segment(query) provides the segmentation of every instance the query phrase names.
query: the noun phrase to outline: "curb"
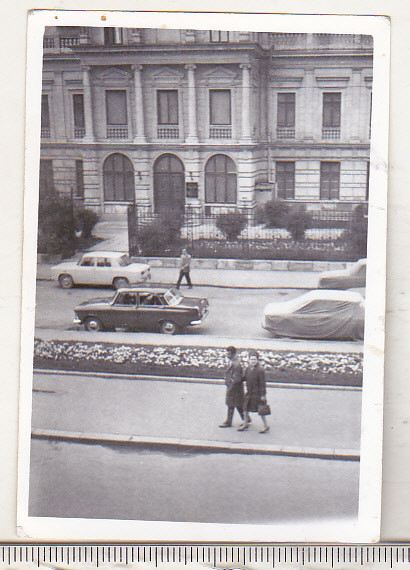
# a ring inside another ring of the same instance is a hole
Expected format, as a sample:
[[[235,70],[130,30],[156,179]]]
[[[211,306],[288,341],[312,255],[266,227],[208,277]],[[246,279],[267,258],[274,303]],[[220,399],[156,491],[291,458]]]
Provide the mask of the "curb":
[[[147,381],[147,380],[167,382],[192,383],[220,385],[226,385],[223,379],[185,377],[175,376],[165,376],[146,374],[128,374],[114,373],[94,372],[66,370],[38,369],[33,369],[33,374],[52,374],[74,376],[96,377],[98,378],[128,380],[132,381],[137,380]],[[267,381],[266,383],[267,387],[293,389],[309,389],[351,391],[362,391],[362,386],[351,386],[311,384],[277,382]]]
[[[343,449],[300,447],[274,445],[252,444],[195,440],[176,438],[149,437],[123,434],[109,434],[43,429],[32,429],[32,438],[39,439],[47,439],[77,442],[84,442],[92,444],[131,444],[145,448],[155,448],[159,450],[168,448],[184,450],[195,452],[221,453],[244,454],[273,455],[301,457],[333,460],[360,461],[360,454],[358,450]]]

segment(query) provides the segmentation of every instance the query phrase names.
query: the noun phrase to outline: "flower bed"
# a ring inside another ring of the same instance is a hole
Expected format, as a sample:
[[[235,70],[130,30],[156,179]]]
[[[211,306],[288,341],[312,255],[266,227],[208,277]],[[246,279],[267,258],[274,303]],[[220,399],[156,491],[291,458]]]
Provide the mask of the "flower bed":
[[[216,378],[223,378],[226,365],[226,352],[223,348],[139,345],[65,341],[43,341],[36,338],[34,346],[34,368],[133,374],[149,374],[169,376]],[[359,386],[362,381],[362,354],[350,353],[330,353],[260,350],[260,359],[264,366],[268,381]],[[248,350],[238,349],[239,357],[243,363],[247,364]]]

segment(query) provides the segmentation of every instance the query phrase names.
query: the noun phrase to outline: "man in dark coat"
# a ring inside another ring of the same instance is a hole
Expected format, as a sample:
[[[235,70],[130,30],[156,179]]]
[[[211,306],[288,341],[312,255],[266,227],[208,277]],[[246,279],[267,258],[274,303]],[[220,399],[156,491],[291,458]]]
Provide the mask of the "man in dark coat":
[[[226,421],[218,427],[225,428],[231,427],[235,408],[236,408],[242,419],[244,419],[243,410],[243,406],[244,394],[243,385],[242,368],[234,346],[227,347],[227,356],[230,362],[225,374],[225,383],[227,388],[226,395],[226,404],[228,408],[227,417]]]

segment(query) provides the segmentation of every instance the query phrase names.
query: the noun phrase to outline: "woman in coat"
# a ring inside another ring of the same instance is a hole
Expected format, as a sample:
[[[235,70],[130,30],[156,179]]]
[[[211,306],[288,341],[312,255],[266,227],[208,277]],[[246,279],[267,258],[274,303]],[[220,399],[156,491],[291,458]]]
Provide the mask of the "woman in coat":
[[[244,400],[244,414],[245,420],[243,424],[237,431],[242,431],[248,429],[250,421],[249,412],[257,412],[259,404],[266,403],[266,392],[265,371],[259,361],[259,354],[255,351],[249,351],[249,363],[245,371],[244,377],[246,384],[246,392]],[[266,416],[260,415],[263,423],[263,429],[258,433],[267,433],[270,429],[266,420]]]

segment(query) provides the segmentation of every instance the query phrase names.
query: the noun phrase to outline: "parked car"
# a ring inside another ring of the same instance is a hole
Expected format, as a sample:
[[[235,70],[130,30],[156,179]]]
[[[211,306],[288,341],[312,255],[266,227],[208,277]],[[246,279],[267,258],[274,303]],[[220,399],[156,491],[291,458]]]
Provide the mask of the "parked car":
[[[185,297],[178,291],[174,289],[146,288],[121,288],[111,298],[99,298],[84,302],[75,308],[75,324],[84,325],[87,331],[114,330],[118,328],[125,328],[133,330],[156,330],[166,334],[174,334],[188,326],[199,326],[207,315],[209,304],[207,299],[203,298]]]
[[[323,289],[337,289],[344,290],[352,288],[364,288],[366,285],[366,259],[360,259],[348,268],[343,270],[338,270],[323,272],[320,276],[318,284],[318,288]]]
[[[53,278],[58,280],[61,288],[71,288],[74,284],[85,285],[110,285],[117,289],[128,285],[147,281],[151,277],[149,264],[132,262],[127,254],[119,252],[90,252],[85,254],[77,261],[70,261],[61,263],[51,268]]]
[[[364,320],[365,302],[363,297],[358,292],[331,290],[313,290],[292,300],[268,304],[264,310],[262,326],[277,336],[312,339],[357,340],[364,338]]]

